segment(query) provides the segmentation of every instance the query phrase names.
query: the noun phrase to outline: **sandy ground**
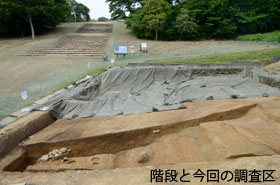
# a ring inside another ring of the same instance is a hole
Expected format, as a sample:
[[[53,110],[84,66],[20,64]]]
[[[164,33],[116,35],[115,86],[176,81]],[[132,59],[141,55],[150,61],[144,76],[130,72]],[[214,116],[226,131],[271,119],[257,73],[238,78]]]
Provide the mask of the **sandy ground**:
[[[279,74],[280,72],[280,62],[276,62],[278,63],[269,64],[271,65],[266,66],[266,69],[278,72]]]
[[[58,147],[64,146],[72,150],[68,156],[73,163],[65,164],[57,160],[29,165],[27,170],[34,172],[0,172],[0,183],[7,185],[21,182],[44,185],[50,184],[59,185],[74,185],[79,184],[83,185],[104,184],[157,184],[150,182],[151,170],[158,169],[170,169],[177,170],[180,176],[185,168],[190,174],[191,184],[217,184],[218,183],[207,183],[204,179],[202,183],[192,175],[199,169],[205,172],[211,169],[218,169],[221,173],[228,170],[233,172],[237,169],[258,170],[276,170],[273,176],[276,182],[263,182],[262,184],[269,184],[278,185],[280,180],[280,159],[279,155],[280,151],[279,140],[280,129],[279,125],[280,97],[272,97],[268,98],[253,98],[233,100],[223,100],[204,102],[187,103],[188,109],[154,113],[128,115],[113,117],[100,117],[84,119],[64,120],[57,121],[45,129],[31,137],[23,145],[29,156],[38,157]],[[140,162],[143,151],[148,153],[148,161]],[[233,182],[222,181],[218,184],[245,184]],[[7,158],[11,158],[15,154],[11,153]],[[0,164],[5,163],[5,158]],[[109,155],[114,157],[113,161]],[[186,184],[180,182],[175,184]]]
[[[159,168],[165,170],[170,169],[177,170],[179,174],[177,180],[179,185],[187,184],[196,185],[230,185],[251,184],[274,185],[278,185],[280,180],[279,170],[280,156],[265,156],[263,157],[254,157],[242,158],[221,163],[197,163],[191,164],[187,163],[178,165],[172,165]],[[0,173],[0,185],[11,185],[17,183],[28,183],[36,185],[107,185],[140,185],[163,184],[170,185],[174,183],[155,183],[154,179],[152,184],[151,182],[151,170],[157,169],[152,167],[148,167],[144,168],[133,168],[109,170],[81,171],[68,171],[52,173],[45,173],[41,172],[37,173]],[[240,183],[232,181],[232,182],[223,181],[218,183],[217,182],[207,183],[205,177],[203,182],[200,182],[200,178],[194,178],[193,174],[200,168],[205,174],[208,169],[219,169],[221,172],[226,171],[230,171],[234,172],[235,169],[243,169],[254,170],[252,169],[265,170],[272,169],[279,172],[272,174],[276,181],[274,182],[252,183]],[[184,168],[186,172],[191,174],[187,177],[191,182],[180,183],[180,178]]]

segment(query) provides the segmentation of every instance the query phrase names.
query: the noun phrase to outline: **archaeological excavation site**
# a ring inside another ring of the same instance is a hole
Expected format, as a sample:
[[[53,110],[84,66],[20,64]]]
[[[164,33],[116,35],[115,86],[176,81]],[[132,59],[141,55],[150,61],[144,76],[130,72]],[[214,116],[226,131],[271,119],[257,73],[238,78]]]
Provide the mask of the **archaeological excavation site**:
[[[117,0],[0,0],[0,185],[280,185],[280,0]]]
[[[97,76],[85,79],[60,92],[34,108],[30,114],[1,129],[0,134],[0,165],[3,176],[15,176],[18,181],[30,182],[36,184],[47,184],[43,179],[47,178],[49,184],[99,184],[151,184],[150,173],[152,169],[175,169],[180,170],[185,169],[194,173],[199,169],[213,169],[230,170],[239,169],[280,170],[280,75],[276,73],[265,71],[262,66],[252,63],[233,63],[231,64],[206,64],[160,65],[130,64],[126,66],[114,67]],[[279,173],[274,173],[274,179],[279,180]],[[199,184],[199,180],[190,178]],[[277,185],[277,181],[268,183]]]

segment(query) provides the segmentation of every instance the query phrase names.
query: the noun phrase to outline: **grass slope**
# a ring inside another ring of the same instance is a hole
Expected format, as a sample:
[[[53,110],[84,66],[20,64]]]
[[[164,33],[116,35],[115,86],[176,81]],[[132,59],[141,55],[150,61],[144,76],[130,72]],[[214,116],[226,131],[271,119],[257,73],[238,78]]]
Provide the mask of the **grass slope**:
[[[274,57],[280,57],[280,48],[274,48],[276,49],[256,50],[257,51],[242,52],[226,54],[212,55],[200,57],[185,59],[175,60],[161,61],[157,63],[168,64],[179,64],[196,62],[209,63],[227,63],[233,61],[272,61]]]
[[[280,31],[276,30],[277,31],[267,33],[251,34],[244,35],[237,37],[237,39],[235,40],[242,41],[258,41],[275,42],[279,42],[280,44]]]

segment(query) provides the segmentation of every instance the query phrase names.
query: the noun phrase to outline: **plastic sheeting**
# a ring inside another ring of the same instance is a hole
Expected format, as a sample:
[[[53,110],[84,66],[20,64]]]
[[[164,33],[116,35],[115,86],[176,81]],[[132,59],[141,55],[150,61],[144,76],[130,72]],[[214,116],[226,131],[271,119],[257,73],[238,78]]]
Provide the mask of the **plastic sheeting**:
[[[262,97],[264,93],[270,96],[280,96],[280,89],[260,83],[252,75],[252,69],[235,67],[235,68],[212,67],[196,68],[191,68],[184,66],[130,66],[126,67],[116,67],[109,70],[95,78],[88,79],[57,95],[35,109],[39,110],[43,107],[49,107],[50,113],[57,118],[68,118],[103,116],[112,116],[117,115],[139,113],[187,108],[182,103],[190,101],[208,101],[214,99],[221,99],[251,97]]]

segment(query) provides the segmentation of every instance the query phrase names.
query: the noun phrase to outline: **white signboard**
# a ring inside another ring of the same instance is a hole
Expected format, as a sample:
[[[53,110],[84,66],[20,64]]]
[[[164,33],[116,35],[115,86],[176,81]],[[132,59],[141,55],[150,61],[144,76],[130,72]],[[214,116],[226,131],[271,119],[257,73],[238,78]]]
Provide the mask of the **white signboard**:
[[[135,47],[133,46],[129,46],[129,52],[130,54],[134,54],[135,52]]]
[[[126,46],[114,46],[114,53],[117,54],[128,54],[128,47]]]
[[[142,43],[141,46],[142,49],[147,49],[147,43]]]

